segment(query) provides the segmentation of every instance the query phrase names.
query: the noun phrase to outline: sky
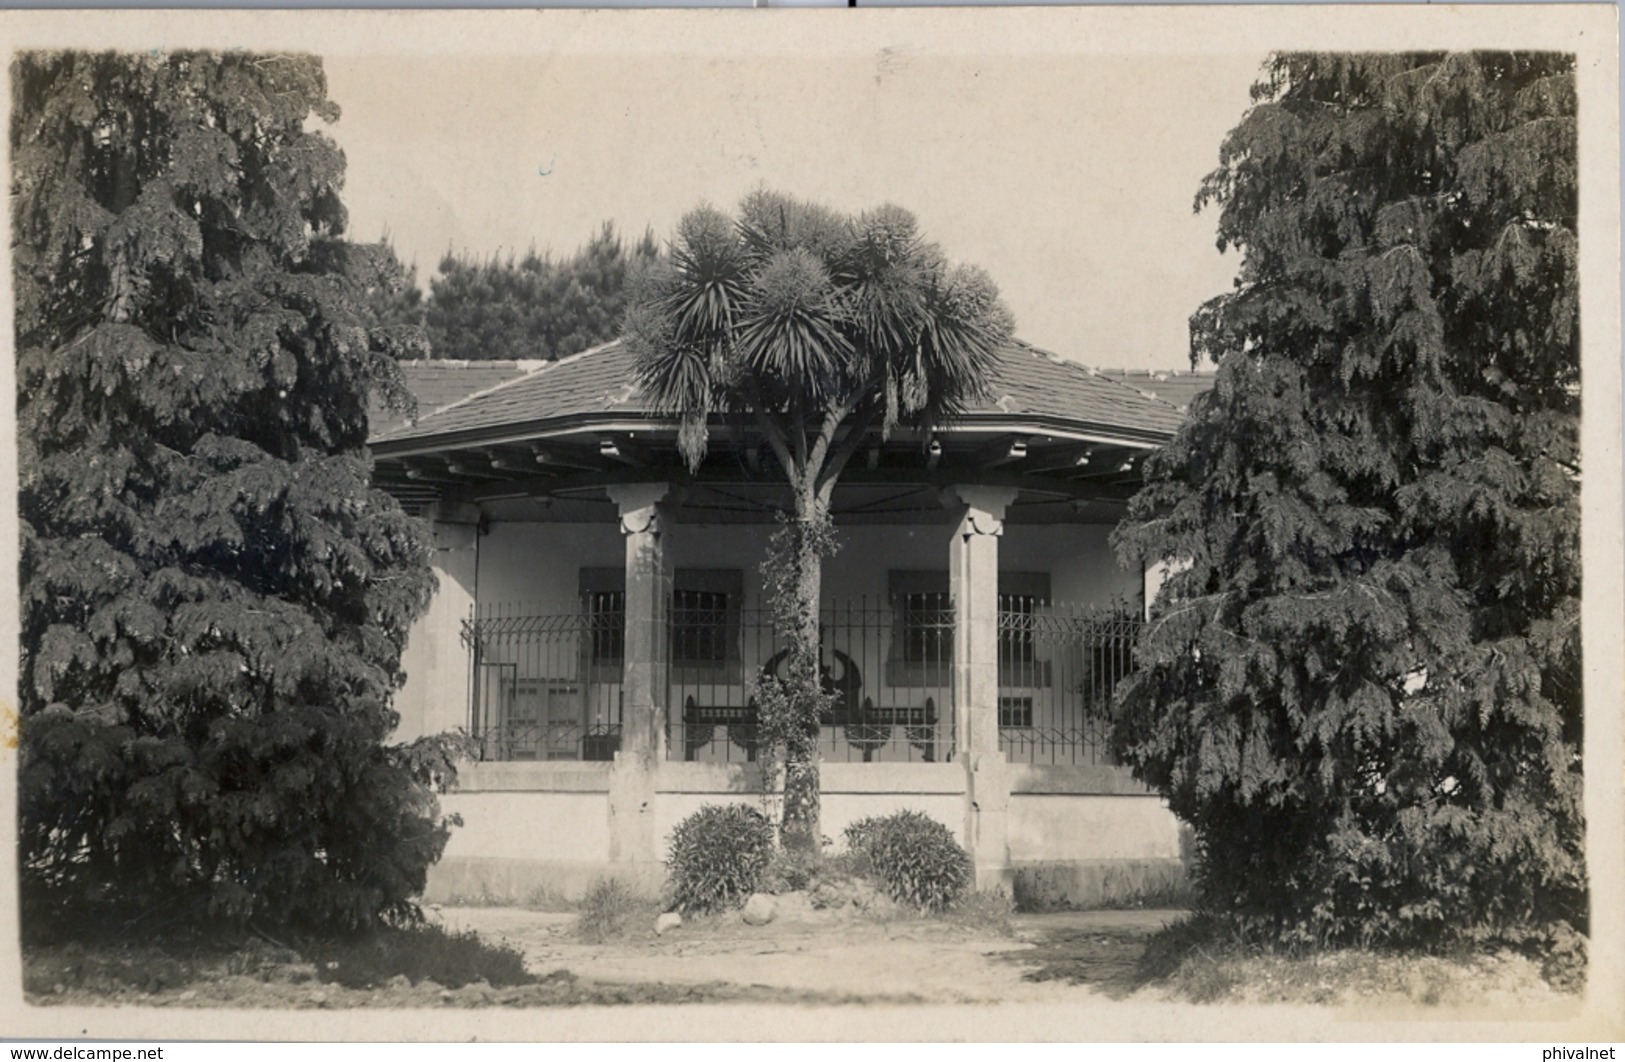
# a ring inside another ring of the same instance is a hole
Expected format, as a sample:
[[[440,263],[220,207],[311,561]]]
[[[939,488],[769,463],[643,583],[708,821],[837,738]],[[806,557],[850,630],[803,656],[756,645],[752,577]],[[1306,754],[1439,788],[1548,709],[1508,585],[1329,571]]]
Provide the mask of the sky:
[[[764,186],[853,212],[890,202],[911,210],[951,259],[983,266],[999,285],[1022,338],[1066,358],[1101,367],[1188,369],[1188,317],[1204,300],[1231,287],[1238,257],[1215,248],[1216,211],[1192,212],[1198,183],[1216,163],[1223,136],[1243,115],[1264,54],[1085,54],[1052,48],[979,54],[973,46],[937,50],[904,42],[857,54],[730,54],[719,48],[672,54],[641,47],[516,56],[328,54],[329,91],[344,113],[330,131],[346,153],[351,236],[367,241],[386,235],[425,282],[447,249],[483,255],[536,248],[568,255],[609,219],[629,238],[650,229],[665,242],[683,213],[704,202],[729,210],[750,190]]]

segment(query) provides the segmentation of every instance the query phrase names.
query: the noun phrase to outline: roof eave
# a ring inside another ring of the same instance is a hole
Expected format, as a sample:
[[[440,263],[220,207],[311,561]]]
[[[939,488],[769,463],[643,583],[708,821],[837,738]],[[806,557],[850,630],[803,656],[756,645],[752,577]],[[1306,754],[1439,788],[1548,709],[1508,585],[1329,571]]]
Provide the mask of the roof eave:
[[[517,444],[580,433],[676,430],[680,423],[674,417],[639,411],[608,411],[501,424],[492,426],[376,440],[369,445],[375,457],[389,458],[459,449]],[[1069,441],[1120,445],[1151,450],[1171,440],[1175,429],[1141,428],[1060,416],[996,411],[973,411],[959,415],[935,432],[941,435],[1013,434],[1046,435]],[[713,417],[712,427],[729,427],[726,417]]]

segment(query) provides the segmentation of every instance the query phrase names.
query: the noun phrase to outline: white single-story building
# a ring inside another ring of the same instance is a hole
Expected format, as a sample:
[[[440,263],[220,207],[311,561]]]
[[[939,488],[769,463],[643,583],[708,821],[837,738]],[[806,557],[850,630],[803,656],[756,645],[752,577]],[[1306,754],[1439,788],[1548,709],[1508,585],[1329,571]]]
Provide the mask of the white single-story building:
[[[414,419],[374,420],[375,481],[433,524],[439,593],[410,636],[397,703],[402,738],[463,727],[481,751],[443,803],[464,820],[432,874],[428,899],[576,897],[598,876],[656,884],[672,826],[705,803],[759,801],[752,682],[783,659],[758,569],[787,491],[771,450],[743,417],[717,417],[704,466],[690,473],[676,453],[676,424],[642,400],[625,346],[615,342],[554,362],[414,362],[403,367],[420,407]],[[826,689],[837,696],[821,731],[823,831],[837,843],[847,822],[904,807],[920,810],[949,825],[974,856],[980,886],[1003,886],[1034,902],[1088,904],[1161,891],[1181,880],[1180,828],[1162,803],[1114,764],[1106,740],[1109,691],[1132,664],[1130,645],[1156,579],[1119,566],[1107,542],[1150,450],[1169,438],[1208,376],[1096,371],[1014,341],[1001,350],[987,400],[930,437],[909,431],[867,441],[843,474],[833,500],[841,550],[824,565],[823,641]]]

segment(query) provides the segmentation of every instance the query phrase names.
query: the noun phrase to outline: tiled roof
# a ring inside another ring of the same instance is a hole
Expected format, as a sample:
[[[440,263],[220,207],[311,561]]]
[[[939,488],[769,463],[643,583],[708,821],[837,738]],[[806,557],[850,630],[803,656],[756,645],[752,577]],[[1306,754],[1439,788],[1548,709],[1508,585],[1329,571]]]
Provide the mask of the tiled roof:
[[[1181,409],[1188,409],[1190,403],[1197,395],[1214,387],[1215,375],[1212,371],[1119,369],[1097,369],[1098,374],[1126,384],[1143,393],[1174,405]]]
[[[400,362],[406,387],[417,400],[416,420],[420,420],[446,406],[516,378],[547,363],[543,361],[515,361],[416,360]],[[409,419],[397,411],[375,408],[372,412],[372,436],[380,439],[409,423]]]
[[[374,433],[374,442],[402,442],[592,414],[651,415],[635,382],[631,353],[618,340],[551,363],[420,362],[407,366],[407,384],[419,397],[419,417],[412,423],[398,422]],[[990,398],[967,411],[969,420],[1002,415],[1066,421],[1141,434],[1171,435],[1182,419],[1183,402],[1169,401],[1121,374],[1102,373],[1015,340],[1001,350],[989,389]],[[485,372],[482,365],[506,366]]]
[[[990,384],[991,399],[972,412],[1000,412],[1069,419],[1101,425],[1172,434],[1183,419],[1176,407],[1142,393],[1109,376],[1079,363],[1067,361],[1022,341],[1013,341],[1000,352],[998,368]]]

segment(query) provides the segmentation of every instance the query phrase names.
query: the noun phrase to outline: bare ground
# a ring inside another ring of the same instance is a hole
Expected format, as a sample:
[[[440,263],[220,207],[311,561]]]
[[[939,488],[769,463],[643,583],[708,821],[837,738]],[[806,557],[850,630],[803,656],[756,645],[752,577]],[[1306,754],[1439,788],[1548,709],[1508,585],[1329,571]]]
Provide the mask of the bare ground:
[[[1125,992],[1144,940],[1180,912],[1162,911],[1016,916],[1014,930],[899,915],[879,920],[792,909],[768,926],[747,927],[737,913],[693,920],[659,937],[650,920],[610,943],[587,943],[575,931],[575,915],[510,908],[446,908],[433,916],[452,931],[474,931],[487,940],[519,949],[539,983],[497,988],[481,982],[453,989],[399,977],[385,986],[361,990],[334,983],[288,950],[257,944],[227,957],[178,958],[163,949],[67,945],[26,950],[25,995],[35,1005],[296,1008],[446,1008],[708,1003],[867,1004],[1062,1002],[1087,998],[1099,987]],[[1054,954],[1067,969],[1043,973],[1044,942],[1060,931],[1085,935]],[[1098,926],[1099,948],[1084,931]]]
[[[178,959],[160,950],[67,946],[29,950],[25,955],[25,993],[35,1005],[296,1008],[520,1008],[639,1004],[738,1003],[806,1006],[854,1004],[1083,1004],[1127,1000],[1152,1003],[1171,999],[1348,1006],[1380,1002],[1436,1008],[1473,1004],[1515,1008],[1548,1004],[1557,998],[1528,959],[1504,954],[1463,960],[1386,958],[1365,953],[1342,953],[1297,960],[1225,955],[1200,957],[1183,983],[1144,984],[1140,963],[1148,938],[1184,913],[1173,909],[1015,915],[1008,925],[910,917],[837,917],[791,905],[769,926],[745,926],[738,913],[694,920],[660,937],[642,917],[620,939],[590,944],[575,931],[575,915],[507,908],[445,908],[434,915],[444,926],[518,948],[538,983],[497,988],[481,982],[454,989],[399,977],[381,988],[344,988],[286,949],[252,946],[222,958]]]
[[[666,935],[632,934],[627,939],[600,944],[583,943],[569,932],[573,916],[494,908],[456,908],[441,912],[448,928],[475,930],[488,939],[505,941],[519,948],[537,974],[566,970],[589,981],[694,986],[724,984],[803,999],[882,1003],[1062,1002],[1086,998],[1103,989],[1117,995],[1133,990],[1135,969],[1147,938],[1183,912],[1172,910],[1081,912],[1015,916],[1011,933],[948,921],[906,917],[878,920],[783,917],[766,926],[748,927],[734,914],[692,921]]]

